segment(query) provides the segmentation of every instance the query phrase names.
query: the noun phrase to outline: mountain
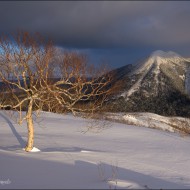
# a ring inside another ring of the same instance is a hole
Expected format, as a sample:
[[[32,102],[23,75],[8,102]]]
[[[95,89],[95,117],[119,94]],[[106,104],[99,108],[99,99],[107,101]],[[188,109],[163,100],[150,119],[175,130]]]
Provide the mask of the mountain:
[[[128,65],[115,70],[115,81],[122,83],[122,87],[118,93],[114,101],[109,108],[114,111],[147,111],[163,115],[169,115],[190,116],[190,64],[189,60],[172,51],[166,52],[159,50],[157,50],[148,57],[142,60],[135,64]]]

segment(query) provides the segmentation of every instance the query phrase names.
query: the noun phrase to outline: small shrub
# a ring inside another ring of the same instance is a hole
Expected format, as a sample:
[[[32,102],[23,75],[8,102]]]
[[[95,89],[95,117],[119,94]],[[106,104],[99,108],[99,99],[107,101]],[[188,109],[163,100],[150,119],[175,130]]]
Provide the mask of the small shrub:
[[[184,120],[179,120],[175,118],[171,118],[170,121],[171,123],[170,124],[174,129],[176,131],[180,132],[180,133],[182,136],[187,135],[189,135],[190,133],[190,128],[188,119],[185,118]]]

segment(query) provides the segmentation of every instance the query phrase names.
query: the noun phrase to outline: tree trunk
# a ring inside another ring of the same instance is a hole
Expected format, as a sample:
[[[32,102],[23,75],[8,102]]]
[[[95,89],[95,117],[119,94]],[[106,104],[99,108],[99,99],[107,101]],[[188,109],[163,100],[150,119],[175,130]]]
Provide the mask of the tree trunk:
[[[26,115],[27,127],[28,131],[28,135],[27,144],[25,150],[26,151],[28,152],[32,150],[33,149],[34,139],[34,128],[32,114],[33,105],[33,101],[32,98],[29,102],[28,109]]]

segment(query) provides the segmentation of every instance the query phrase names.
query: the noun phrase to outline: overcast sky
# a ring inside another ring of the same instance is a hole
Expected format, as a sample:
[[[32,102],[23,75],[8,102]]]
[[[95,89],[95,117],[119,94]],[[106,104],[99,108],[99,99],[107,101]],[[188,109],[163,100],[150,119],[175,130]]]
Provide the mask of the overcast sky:
[[[153,51],[159,49],[167,51],[175,51],[184,56],[190,56],[190,1],[184,1],[110,1],[25,1],[0,1],[0,33],[5,32],[12,32],[21,29],[33,32],[40,32],[43,36],[51,38],[57,46],[74,49],[89,54],[90,58],[93,62],[107,61],[113,67],[119,67],[136,61],[148,55]]]

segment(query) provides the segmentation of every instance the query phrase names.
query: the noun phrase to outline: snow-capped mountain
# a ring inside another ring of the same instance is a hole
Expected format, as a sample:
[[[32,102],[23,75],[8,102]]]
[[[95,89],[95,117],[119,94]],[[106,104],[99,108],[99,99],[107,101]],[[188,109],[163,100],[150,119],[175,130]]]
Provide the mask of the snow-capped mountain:
[[[159,86],[163,86],[166,85],[163,80],[163,76],[160,75],[164,75],[169,78],[176,88],[182,92],[190,92],[188,84],[189,78],[189,69],[190,63],[185,60],[184,58],[177,54],[173,52],[164,52],[160,50],[157,51],[153,52],[145,61],[138,64],[136,66],[130,74],[130,77],[133,81],[134,79],[134,83],[131,87],[131,88],[121,94],[123,97],[127,98],[140,88],[143,87],[149,87],[154,90],[154,94],[158,94],[159,92]],[[146,90],[150,91],[150,88]]]
[[[186,103],[189,101],[190,102],[190,63],[187,59],[172,51],[166,52],[159,50],[153,52],[150,56],[136,64],[132,65],[128,65],[118,69],[115,71],[117,80],[122,82],[124,84],[120,92],[118,93],[117,100],[122,100],[122,104],[123,110],[132,111],[138,111],[138,106],[141,111],[152,111],[159,114],[171,114],[178,115],[178,112],[182,111],[175,111],[179,109],[184,110],[184,106],[187,107],[190,111],[190,104]]]

